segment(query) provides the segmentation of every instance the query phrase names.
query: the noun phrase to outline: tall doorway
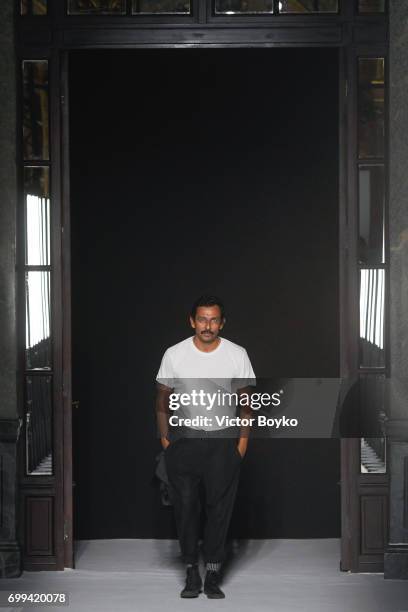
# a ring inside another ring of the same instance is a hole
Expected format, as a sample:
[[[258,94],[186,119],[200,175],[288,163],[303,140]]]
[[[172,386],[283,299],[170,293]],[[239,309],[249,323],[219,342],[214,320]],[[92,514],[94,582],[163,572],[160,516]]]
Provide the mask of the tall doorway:
[[[154,380],[164,348],[190,335],[186,317],[193,299],[204,291],[221,295],[228,309],[224,336],[246,347],[258,377],[339,377],[338,176],[339,161],[338,48],[267,48],[263,49],[186,49],[74,52],[70,53],[70,133],[72,262],[73,397],[80,402],[74,416],[75,538],[80,539],[119,537],[175,537],[172,513],[160,505],[159,492],[152,479],[158,446],[154,419]],[[340,453],[338,440],[282,440],[253,440],[245,460],[231,530],[236,537],[340,537]]]

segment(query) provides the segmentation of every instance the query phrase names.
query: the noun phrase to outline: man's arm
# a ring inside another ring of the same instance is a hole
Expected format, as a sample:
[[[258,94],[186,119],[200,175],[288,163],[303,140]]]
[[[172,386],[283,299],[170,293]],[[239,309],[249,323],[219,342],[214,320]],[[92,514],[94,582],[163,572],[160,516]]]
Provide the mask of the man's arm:
[[[250,404],[250,400],[252,392],[252,388],[249,386],[244,388],[236,390],[239,398],[239,400],[241,395],[247,395],[249,398],[249,400],[244,402],[245,405],[240,405],[240,418],[242,419],[246,418],[250,419],[253,415],[253,411]],[[248,443],[248,438],[250,434],[251,426],[249,425],[245,426],[241,424],[240,432],[240,436],[238,444],[238,449],[242,457],[245,455],[247,449]]]
[[[170,443],[167,438],[168,430],[169,406],[169,397],[173,390],[173,389],[161,384],[162,383],[157,383],[156,406],[156,413],[158,430],[161,442],[163,448],[166,449]]]

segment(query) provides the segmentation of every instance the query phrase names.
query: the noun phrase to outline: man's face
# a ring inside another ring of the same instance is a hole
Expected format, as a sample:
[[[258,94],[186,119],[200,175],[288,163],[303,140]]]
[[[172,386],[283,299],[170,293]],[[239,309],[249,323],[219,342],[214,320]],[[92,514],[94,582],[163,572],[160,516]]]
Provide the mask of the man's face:
[[[221,317],[221,311],[219,305],[213,306],[201,306],[197,308],[195,318],[190,317],[191,326],[195,329],[195,334],[202,342],[209,343],[213,342],[217,337],[224,325],[224,321]]]

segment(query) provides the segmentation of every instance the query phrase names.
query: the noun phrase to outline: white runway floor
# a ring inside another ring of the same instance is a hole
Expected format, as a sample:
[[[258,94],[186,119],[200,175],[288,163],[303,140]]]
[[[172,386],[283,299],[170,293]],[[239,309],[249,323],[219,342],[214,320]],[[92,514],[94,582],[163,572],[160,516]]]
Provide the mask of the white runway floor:
[[[408,612],[408,581],[384,580],[383,574],[353,574],[339,571],[340,543],[338,539],[308,540],[256,540],[235,542],[233,558],[225,575],[222,587],[226,594],[225,600],[210,600],[202,593],[198,599],[180,599],[179,593],[184,584],[184,569],[179,560],[178,541],[160,540],[117,540],[76,541],[76,569],[59,572],[26,572],[18,579],[0,580],[1,591],[66,592],[69,596],[69,607],[41,606],[26,606],[24,610],[39,610],[79,612],[169,612],[185,610],[221,610],[228,612]],[[13,612],[21,608],[13,607]]]

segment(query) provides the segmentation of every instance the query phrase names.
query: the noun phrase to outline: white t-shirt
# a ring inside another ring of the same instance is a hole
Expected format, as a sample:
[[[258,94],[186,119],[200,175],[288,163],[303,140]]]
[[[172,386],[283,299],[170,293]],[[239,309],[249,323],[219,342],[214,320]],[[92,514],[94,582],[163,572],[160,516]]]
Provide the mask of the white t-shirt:
[[[156,380],[167,386],[173,386],[165,383],[165,379],[171,382],[174,379],[195,378],[240,379],[246,379],[253,381],[247,384],[255,384],[255,375],[246,350],[242,347],[220,336],[220,342],[216,348],[208,353],[197,348],[193,340],[194,336],[192,336],[170,347],[165,351]]]
[[[211,400],[205,405],[200,401],[199,405],[180,405],[177,410],[178,417],[192,418],[198,415],[212,417],[211,425],[200,425],[195,429],[222,429],[223,426],[216,422],[215,415],[235,416],[237,404],[233,402],[229,405],[225,397],[220,398],[220,394],[234,394],[239,389],[256,384],[255,375],[246,350],[242,347],[222,337],[219,344],[213,351],[205,352],[197,348],[192,336],[168,348],[164,353],[156,379],[160,383],[172,389],[174,394],[180,395],[186,393],[192,397],[193,392],[205,392],[212,396],[214,402],[210,409]]]

